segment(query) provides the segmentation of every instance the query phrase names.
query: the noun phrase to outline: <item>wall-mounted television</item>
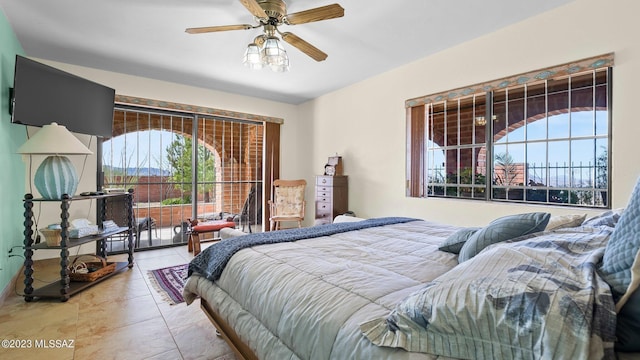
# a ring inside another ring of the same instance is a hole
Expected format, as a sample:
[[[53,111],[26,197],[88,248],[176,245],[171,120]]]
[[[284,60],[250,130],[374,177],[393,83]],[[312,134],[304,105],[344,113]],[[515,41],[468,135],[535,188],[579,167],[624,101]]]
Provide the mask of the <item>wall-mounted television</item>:
[[[41,126],[56,122],[73,132],[110,138],[112,134],[115,90],[105,86],[33,60],[17,55],[15,65],[14,86],[11,92],[10,106],[11,120],[14,123],[35,126]]]

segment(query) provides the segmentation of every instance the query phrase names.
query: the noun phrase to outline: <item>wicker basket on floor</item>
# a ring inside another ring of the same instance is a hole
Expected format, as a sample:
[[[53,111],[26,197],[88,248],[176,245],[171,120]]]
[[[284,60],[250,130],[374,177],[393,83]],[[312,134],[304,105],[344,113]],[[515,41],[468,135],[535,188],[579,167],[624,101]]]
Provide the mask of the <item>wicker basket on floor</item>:
[[[92,282],[115,271],[116,263],[114,262],[107,262],[106,259],[96,255],[88,254],[90,255],[81,255],[76,257],[68,269],[69,274],[71,281],[84,282]],[[83,262],[78,260],[83,257],[92,257],[94,261],[96,259],[100,261]],[[78,269],[86,268],[89,272],[86,273],[78,272]]]

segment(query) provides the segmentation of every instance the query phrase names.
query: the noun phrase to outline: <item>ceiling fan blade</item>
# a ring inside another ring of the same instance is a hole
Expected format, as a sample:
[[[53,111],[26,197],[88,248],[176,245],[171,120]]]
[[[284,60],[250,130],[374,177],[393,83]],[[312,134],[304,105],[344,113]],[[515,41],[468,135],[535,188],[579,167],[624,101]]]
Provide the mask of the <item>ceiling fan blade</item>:
[[[328,55],[314,46],[302,39],[296,35],[289,32],[281,33],[282,39],[317,61],[322,61],[326,59]]]
[[[240,0],[240,1],[244,7],[245,6],[249,11],[252,14],[256,17],[261,19],[268,18],[270,18],[269,17],[264,10],[258,3],[256,0]]]
[[[188,28],[184,31],[190,34],[196,34],[213,32],[217,32],[235,30],[245,30],[252,29],[254,26],[247,24],[240,24],[238,25],[234,25],[214,26],[206,27]]]
[[[332,4],[295,13],[286,15],[285,20],[286,23],[292,25],[300,24],[331,19],[335,18],[344,17],[344,9],[338,4]]]

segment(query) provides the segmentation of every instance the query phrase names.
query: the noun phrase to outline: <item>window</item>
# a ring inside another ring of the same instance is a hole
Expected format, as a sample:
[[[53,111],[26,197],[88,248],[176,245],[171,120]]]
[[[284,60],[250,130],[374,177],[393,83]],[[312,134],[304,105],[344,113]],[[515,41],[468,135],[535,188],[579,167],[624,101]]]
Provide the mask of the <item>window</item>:
[[[580,62],[592,65],[583,69],[575,65],[537,72],[538,77],[521,75],[510,79],[494,82],[495,86],[484,84],[478,87],[486,91],[457,90],[408,101],[408,127],[407,195],[415,197],[438,197],[609,208],[610,93],[611,67],[593,66],[607,61],[597,58]],[[542,79],[540,74],[557,74]]]

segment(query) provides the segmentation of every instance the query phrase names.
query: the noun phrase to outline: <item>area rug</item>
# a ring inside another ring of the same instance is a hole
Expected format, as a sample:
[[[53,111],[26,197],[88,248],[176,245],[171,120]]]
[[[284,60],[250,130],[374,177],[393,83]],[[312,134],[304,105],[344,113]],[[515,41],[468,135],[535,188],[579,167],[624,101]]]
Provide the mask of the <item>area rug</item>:
[[[172,305],[184,302],[182,294],[186,280],[188,271],[188,264],[184,264],[180,265],[174,266],[148,271],[149,277],[153,286],[163,299]]]

